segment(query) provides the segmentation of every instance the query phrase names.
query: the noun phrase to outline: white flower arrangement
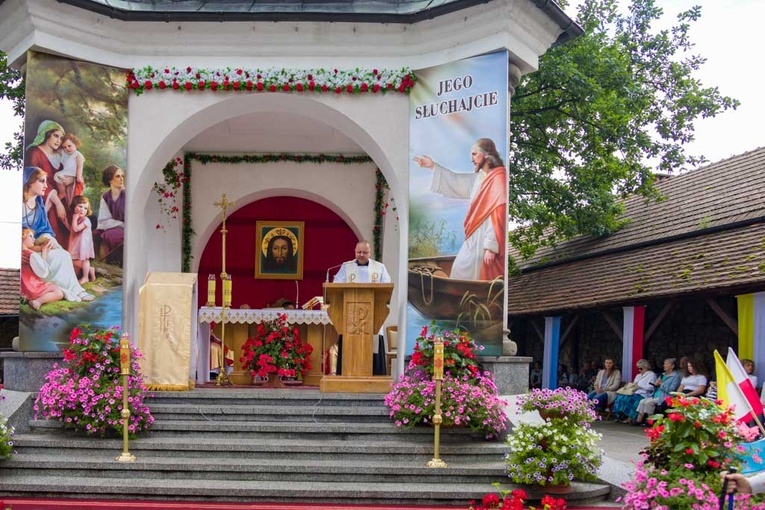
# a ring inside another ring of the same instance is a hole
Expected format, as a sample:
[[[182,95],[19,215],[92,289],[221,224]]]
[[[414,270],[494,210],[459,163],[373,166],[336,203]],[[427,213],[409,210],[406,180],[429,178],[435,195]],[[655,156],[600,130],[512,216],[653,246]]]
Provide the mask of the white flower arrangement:
[[[187,91],[208,89],[213,90],[269,92],[365,93],[384,93],[390,91],[408,93],[417,81],[410,68],[380,70],[371,68],[335,69],[247,68],[215,68],[207,69],[191,67],[180,68],[176,67],[155,68],[148,66],[140,69],[129,70],[127,74],[127,86],[137,94],[153,89]]]
[[[566,420],[551,419],[541,423],[522,423],[514,428],[508,438],[506,443],[510,451],[505,458],[509,478],[515,483],[542,485],[567,485],[574,480],[593,480],[602,462],[602,451],[597,445],[601,438],[601,434],[589,428],[572,424]]]

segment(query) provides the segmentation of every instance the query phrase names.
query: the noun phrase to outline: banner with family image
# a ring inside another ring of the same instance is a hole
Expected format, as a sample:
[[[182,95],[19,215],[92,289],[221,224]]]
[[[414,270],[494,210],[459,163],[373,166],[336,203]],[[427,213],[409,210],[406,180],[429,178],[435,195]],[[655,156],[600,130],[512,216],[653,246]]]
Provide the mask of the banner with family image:
[[[122,324],[122,279],[125,208],[125,175],[128,95],[124,83],[124,70],[29,51],[26,76],[25,151],[23,177],[20,328],[19,345],[22,351],[60,351],[68,345],[68,335],[73,327],[86,323],[106,327]]]
[[[508,95],[508,53],[503,51],[417,71],[417,84],[410,96],[410,190],[407,338],[413,339],[434,320],[443,328],[465,327],[483,348],[483,355],[500,355],[506,314],[507,178],[506,166],[509,112]],[[410,349],[414,342],[407,342]]]

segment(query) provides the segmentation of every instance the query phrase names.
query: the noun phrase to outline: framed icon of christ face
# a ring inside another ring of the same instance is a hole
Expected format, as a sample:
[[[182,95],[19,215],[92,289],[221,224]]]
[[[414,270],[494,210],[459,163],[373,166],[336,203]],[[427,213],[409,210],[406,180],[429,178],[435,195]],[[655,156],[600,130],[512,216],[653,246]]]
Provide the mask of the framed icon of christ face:
[[[256,221],[256,230],[255,279],[282,279],[301,280],[303,276],[304,246],[304,222],[282,221]]]

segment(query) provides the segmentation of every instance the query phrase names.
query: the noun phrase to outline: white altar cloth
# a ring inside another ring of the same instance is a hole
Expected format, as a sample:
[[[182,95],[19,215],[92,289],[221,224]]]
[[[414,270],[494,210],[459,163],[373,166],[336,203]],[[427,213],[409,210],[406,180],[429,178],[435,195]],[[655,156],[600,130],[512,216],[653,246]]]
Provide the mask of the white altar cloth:
[[[293,324],[318,325],[332,325],[330,318],[325,310],[310,310],[277,308],[257,309],[227,309],[225,313],[225,324],[256,324],[276,319],[280,315],[286,315],[288,323]],[[200,385],[210,381],[210,341],[211,323],[222,323],[222,307],[201,307],[198,312],[198,319],[199,325],[197,339],[197,345],[198,355],[197,359],[196,382]],[[235,353],[236,357],[240,353]]]

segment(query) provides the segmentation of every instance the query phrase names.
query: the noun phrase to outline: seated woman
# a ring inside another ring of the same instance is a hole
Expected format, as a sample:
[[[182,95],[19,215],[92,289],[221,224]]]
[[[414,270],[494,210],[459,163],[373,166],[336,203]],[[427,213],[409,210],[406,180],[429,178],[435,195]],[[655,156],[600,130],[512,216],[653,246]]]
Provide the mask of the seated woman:
[[[124,171],[116,165],[110,165],[103,170],[102,181],[109,189],[103,193],[99,205],[96,234],[101,241],[106,253],[101,257],[111,263],[122,265],[122,251],[124,239],[125,204]]]
[[[594,390],[588,394],[587,399],[596,401],[596,409],[603,411],[614,402],[616,396],[616,392],[621,385],[621,375],[620,370],[616,368],[616,364],[613,358],[606,358],[604,362],[604,369],[599,371],[594,384]]]
[[[637,408],[640,401],[645,398],[650,397],[655,389],[653,385],[657,377],[655,373],[651,370],[651,363],[645,359],[641,359],[635,364],[639,371],[635,377],[633,383],[634,391],[630,394],[617,394],[616,398],[613,405],[613,411],[616,420],[623,419],[622,423],[628,423],[637,419]]]
[[[60,288],[64,294],[64,299],[77,302],[94,300],[94,296],[88,293],[80,284],[74,270],[72,259],[69,253],[61,247],[56,238],[48,219],[47,210],[51,203],[46,204],[43,200],[47,189],[47,178],[44,170],[34,167],[25,167],[23,177],[23,195],[22,228],[27,228],[34,232],[35,238],[34,246],[30,247],[30,251],[40,253],[47,249],[47,256],[38,260],[45,263],[34,269],[35,273],[46,282],[52,283]],[[29,254],[27,254],[26,260],[29,261]]]
[[[646,425],[646,417],[654,414],[657,405],[673,392],[675,392],[680,384],[680,375],[677,369],[677,360],[674,358],[666,358],[663,364],[664,372],[661,377],[652,384],[655,389],[650,397],[639,400],[637,408],[637,417],[634,422],[629,422],[635,425]]]
[[[705,369],[703,365],[700,361],[688,361],[687,368],[688,375],[682,378],[677,391],[691,397],[698,396],[703,396],[706,391],[708,383],[708,380],[705,374]]]

